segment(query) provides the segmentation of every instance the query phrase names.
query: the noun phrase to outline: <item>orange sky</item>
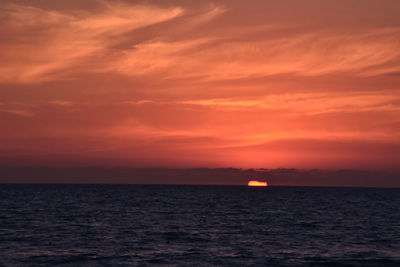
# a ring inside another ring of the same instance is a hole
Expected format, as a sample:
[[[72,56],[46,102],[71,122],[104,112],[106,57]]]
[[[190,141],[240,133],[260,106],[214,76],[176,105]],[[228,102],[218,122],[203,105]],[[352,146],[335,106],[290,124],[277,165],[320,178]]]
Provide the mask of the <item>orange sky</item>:
[[[0,6],[0,165],[83,166],[176,167],[262,167],[390,169],[400,170],[400,0],[331,1],[310,0],[296,1],[136,1],[76,0],[63,1],[43,0],[2,0]]]

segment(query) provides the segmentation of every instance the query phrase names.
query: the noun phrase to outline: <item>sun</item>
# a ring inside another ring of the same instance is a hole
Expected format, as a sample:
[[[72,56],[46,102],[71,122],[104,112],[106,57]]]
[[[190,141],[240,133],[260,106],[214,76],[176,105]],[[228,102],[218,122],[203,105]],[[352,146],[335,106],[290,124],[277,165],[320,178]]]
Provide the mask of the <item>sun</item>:
[[[248,186],[254,186],[261,187],[265,187],[267,186],[267,182],[261,181],[252,180],[248,182]]]

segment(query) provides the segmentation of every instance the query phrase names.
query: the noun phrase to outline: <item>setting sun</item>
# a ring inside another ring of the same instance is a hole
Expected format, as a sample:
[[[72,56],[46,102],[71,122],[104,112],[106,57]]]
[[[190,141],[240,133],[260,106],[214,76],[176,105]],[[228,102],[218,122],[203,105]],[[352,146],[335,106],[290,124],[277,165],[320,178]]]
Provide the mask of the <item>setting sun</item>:
[[[267,186],[267,182],[264,182],[252,180],[248,182],[248,186],[258,186],[265,187]]]

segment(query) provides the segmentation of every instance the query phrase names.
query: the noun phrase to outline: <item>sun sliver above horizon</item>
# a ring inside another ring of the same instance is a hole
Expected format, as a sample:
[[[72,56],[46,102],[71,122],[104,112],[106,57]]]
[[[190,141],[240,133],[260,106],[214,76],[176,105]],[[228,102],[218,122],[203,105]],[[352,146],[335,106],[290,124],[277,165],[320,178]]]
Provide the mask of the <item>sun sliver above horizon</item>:
[[[265,187],[267,186],[267,182],[252,180],[248,182],[248,186],[254,186],[261,187]]]

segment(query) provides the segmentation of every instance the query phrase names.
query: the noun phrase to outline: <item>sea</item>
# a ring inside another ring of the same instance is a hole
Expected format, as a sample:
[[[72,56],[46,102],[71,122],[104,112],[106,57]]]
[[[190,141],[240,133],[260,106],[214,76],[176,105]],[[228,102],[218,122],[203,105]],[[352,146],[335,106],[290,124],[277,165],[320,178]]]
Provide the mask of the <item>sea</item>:
[[[283,187],[156,185],[55,185],[1,184],[0,189],[0,266],[400,266],[400,189],[367,188]]]

